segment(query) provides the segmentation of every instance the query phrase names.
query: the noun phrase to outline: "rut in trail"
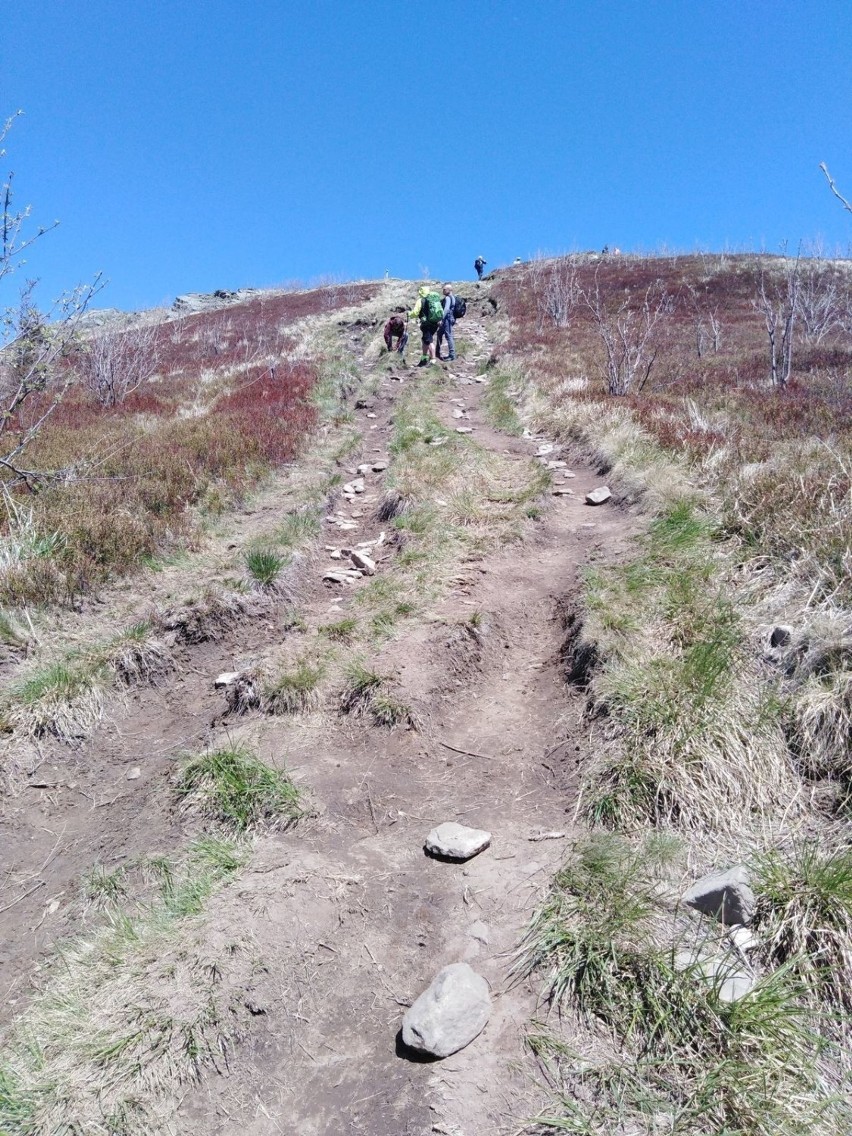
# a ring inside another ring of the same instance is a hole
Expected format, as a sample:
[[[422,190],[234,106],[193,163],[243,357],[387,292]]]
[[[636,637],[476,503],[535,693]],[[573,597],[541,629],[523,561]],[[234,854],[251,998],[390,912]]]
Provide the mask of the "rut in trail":
[[[295,781],[311,788],[320,815],[285,835],[262,838],[249,871],[216,902],[213,918],[220,929],[252,932],[268,967],[262,983],[268,1007],[233,1060],[227,1077],[214,1077],[186,1100],[179,1131],[207,1136],[214,1133],[329,1135],[343,1132],[387,1136],[453,1131],[469,1136],[513,1130],[536,1106],[524,1060],[524,1034],[536,1002],[530,991],[507,983],[511,954],[534,907],[563,856],[571,833],[576,768],[584,745],[574,726],[579,709],[566,688],[559,654],[564,635],[557,604],[576,589],[578,568],[598,555],[615,556],[625,535],[625,518],[615,510],[583,507],[583,497],[598,481],[590,471],[575,467],[574,497],[551,497],[528,539],[468,563],[442,600],[369,659],[378,671],[395,674],[407,697],[426,710],[420,731],[386,731],[355,720],[329,718],[320,730],[293,728],[282,740]],[[490,983],[495,1007],[486,1030],[468,1048],[439,1063],[413,1063],[396,1052],[402,1013],[442,966],[466,960]],[[535,454],[537,441],[502,434],[489,426],[481,404],[486,387],[478,373],[491,351],[489,320],[470,307],[456,331],[468,354],[447,367],[447,381],[439,388],[437,411],[449,434],[463,421],[477,444],[523,466]],[[385,452],[395,400],[423,374],[414,368],[390,374],[376,365],[381,380],[370,408],[357,411],[366,458]],[[465,864],[446,864],[424,856],[423,839],[433,826],[448,819],[490,830],[492,848]],[[329,618],[328,593],[313,597],[308,623]],[[480,633],[460,635],[459,620],[481,612]],[[535,835],[556,832],[566,838],[536,841]],[[338,606],[344,616],[354,600],[349,596]],[[378,478],[368,477],[367,491],[378,490]]]

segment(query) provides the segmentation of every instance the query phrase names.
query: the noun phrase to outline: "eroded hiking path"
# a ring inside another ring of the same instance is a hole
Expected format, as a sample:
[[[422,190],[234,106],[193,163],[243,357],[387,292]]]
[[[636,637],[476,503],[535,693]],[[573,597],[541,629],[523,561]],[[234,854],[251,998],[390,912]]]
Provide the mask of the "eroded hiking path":
[[[519,539],[463,561],[437,600],[369,652],[369,666],[393,679],[418,713],[420,728],[387,730],[329,707],[316,714],[223,718],[224,704],[212,681],[218,672],[257,666],[289,636],[283,609],[237,623],[216,641],[179,649],[169,683],[140,690],[85,740],[72,762],[48,750],[42,771],[46,785],[61,776],[79,789],[75,803],[45,791],[37,802],[22,801],[18,821],[31,863],[63,841],[70,854],[44,862],[45,897],[68,893],[86,865],[113,862],[178,843],[183,824],[168,790],[175,754],[182,747],[247,742],[270,764],[285,762],[296,784],[308,793],[313,813],[288,832],[261,835],[246,870],[210,901],[207,924],[220,946],[250,941],[257,960],[245,999],[252,1017],[224,1066],[184,1098],[172,1130],[194,1136],[364,1133],[373,1136],[475,1136],[512,1131],[536,1109],[536,1090],[525,1062],[524,1031],[536,1004],[532,991],[509,982],[512,951],[571,839],[577,765],[584,759],[579,697],[567,689],[560,653],[565,634],[559,606],[576,592],[578,571],[593,559],[617,557],[631,532],[629,518],[612,506],[584,507],[583,496],[600,481],[592,471],[573,464],[572,497],[549,494]],[[484,976],[492,989],[493,1013],[486,1030],[466,1049],[440,1062],[412,1062],[399,1049],[397,1036],[405,1009],[445,964],[465,960]],[[527,471],[541,440],[502,433],[489,425],[483,403],[488,384],[481,365],[492,352],[492,318],[473,303],[457,331],[465,356],[442,370],[433,406],[449,437],[460,425],[482,449]],[[384,527],[375,516],[385,474],[367,473],[364,494],[353,502],[333,498],[317,551],[304,565],[299,608],[304,636],[353,612],[364,579],[347,588],[323,583],[323,572],[336,566],[323,546],[375,538]],[[417,368],[390,367],[384,359],[360,363],[371,394],[359,399],[353,414],[363,445],[343,462],[348,478],[360,463],[388,459],[396,407],[425,376]],[[61,905],[43,910],[40,896],[21,903],[10,951],[16,990],[30,977],[27,964],[66,930]],[[492,832],[492,847],[463,865],[426,857],[423,842],[431,827],[452,820]],[[391,542],[377,551],[379,578],[401,550]],[[278,506],[273,495],[260,508],[273,516]],[[128,784],[127,769],[139,765],[142,776]],[[235,525],[251,532],[256,516]]]
[[[378,1136],[440,1132],[477,1136],[509,1130],[532,1111],[534,1094],[523,1068],[525,1027],[535,1006],[530,992],[507,981],[511,955],[530,913],[562,857],[571,831],[576,763],[583,751],[558,654],[565,634],[556,607],[575,590],[578,568],[603,549],[611,556],[622,537],[625,519],[614,510],[583,507],[583,494],[599,482],[590,471],[576,468],[575,497],[554,497],[529,539],[469,564],[444,599],[377,654],[376,668],[397,674],[406,695],[425,711],[422,730],[389,732],[340,719],[287,737],[288,762],[297,783],[309,785],[322,812],[287,835],[262,839],[252,866],[222,900],[216,916],[221,925],[252,930],[270,967],[266,979],[270,1004],[226,1078],[214,1078],[187,1102],[182,1130],[195,1133],[302,1134],[362,1133]],[[397,1052],[402,1013],[443,965],[466,960],[491,984],[495,1008],[485,1032],[467,1049],[439,1063],[412,1063]],[[487,320],[472,319],[458,331],[474,348],[465,361],[450,365],[436,405],[448,432],[463,423],[479,445],[526,462],[539,443],[498,433],[487,424],[476,370],[489,351]],[[431,827],[449,819],[492,831],[492,848],[465,864],[448,864],[424,856],[423,841]],[[420,371],[408,369],[401,382],[385,376],[362,419],[369,457],[372,438],[386,438],[394,400],[403,385],[417,382]],[[475,611],[483,614],[479,634],[460,633],[459,620]],[[327,617],[328,599],[318,596],[314,615]],[[567,839],[534,839],[544,833],[560,833]],[[466,418],[452,417],[463,405]]]

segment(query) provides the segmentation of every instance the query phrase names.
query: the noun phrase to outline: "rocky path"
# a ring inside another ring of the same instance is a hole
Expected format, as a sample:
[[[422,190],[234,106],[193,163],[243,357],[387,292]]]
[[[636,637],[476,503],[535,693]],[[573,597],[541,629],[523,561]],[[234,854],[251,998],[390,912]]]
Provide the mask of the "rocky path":
[[[224,899],[216,917],[224,927],[250,927],[268,961],[269,1012],[258,1019],[251,1041],[239,1051],[229,1077],[212,1079],[186,1103],[183,1132],[214,1133],[399,1136],[431,1133],[476,1136],[513,1130],[536,1106],[524,1062],[524,1029],[536,1005],[530,992],[507,982],[512,952],[537,900],[563,856],[571,835],[574,779],[584,743],[573,727],[576,710],[563,681],[559,654],[563,633],[556,606],[576,588],[578,568],[604,549],[611,556],[622,538],[625,519],[609,507],[593,510],[582,504],[584,495],[599,483],[590,471],[576,468],[572,496],[553,496],[534,538],[468,566],[463,579],[431,613],[381,652],[381,670],[394,670],[417,703],[432,708],[423,731],[392,732],[338,721],[288,736],[288,762],[298,783],[310,785],[322,814],[286,836],[261,840],[253,865]],[[465,960],[488,981],[494,1006],[486,1030],[467,1048],[440,1062],[417,1061],[401,1051],[398,1033],[405,1010],[444,965]],[[503,436],[488,425],[481,405],[485,384],[478,380],[478,366],[490,353],[488,321],[474,317],[458,327],[460,337],[472,346],[464,361],[449,365],[438,408],[449,432],[462,421],[480,445],[522,460],[536,454],[541,440]],[[424,840],[433,826],[450,820],[492,832],[491,847],[466,863],[448,863],[424,855]],[[371,409],[359,411],[366,438],[386,435],[395,393],[420,373],[409,369],[402,380],[384,378]],[[463,648],[448,629],[464,610],[485,613],[482,639]],[[345,615],[351,598],[335,606]]]

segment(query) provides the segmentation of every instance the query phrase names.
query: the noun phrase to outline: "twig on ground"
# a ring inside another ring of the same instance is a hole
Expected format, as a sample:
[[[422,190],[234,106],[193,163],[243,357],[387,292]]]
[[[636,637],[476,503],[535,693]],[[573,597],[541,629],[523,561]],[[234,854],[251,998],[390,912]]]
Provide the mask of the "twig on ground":
[[[45,881],[41,880],[34,885],[14,900],[0,908],[0,914],[4,913],[16,905],[28,896],[45,885]]]
[[[480,758],[486,760],[493,760],[490,756],[456,747],[437,738],[439,744],[452,751],[459,754]]]

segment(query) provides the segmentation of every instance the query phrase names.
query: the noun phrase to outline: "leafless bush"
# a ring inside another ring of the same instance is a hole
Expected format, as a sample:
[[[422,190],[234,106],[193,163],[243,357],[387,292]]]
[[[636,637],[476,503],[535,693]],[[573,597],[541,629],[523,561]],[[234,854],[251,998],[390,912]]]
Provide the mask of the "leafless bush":
[[[32,488],[45,474],[23,467],[22,455],[55,409],[72,380],[70,372],[59,373],[57,366],[75,340],[81,318],[91,298],[102,287],[97,277],[92,284],[64,294],[46,313],[39,312],[34,300],[34,282],[28,282],[21,291],[18,304],[0,311],[0,479],[4,490],[21,482]],[[22,252],[57,224],[40,228],[30,235],[26,232],[30,208],[19,209],[14,205],[13,179],[10,173],[0,192],[0,281],[14,272]],[[38,411],[25,419],[23,412],[31,397],[49,391],[49,397],[41,399]],[[13,118],[0,125],[0,159],[6,155],[2,145],[12,125]]]
[[[692,314],[697,355],[700,359],[705,353],[708,341],[714,354],[718,354],[721,344],[721,322],[718,317],[718,305],[711,308],[693,284],[687,283],[686,288],[687,303]]]
[[[577,309],[580,293],[580,287],[575,267],[567,262],[562,262],[553,266],[547,276],[543,292],[539,300],[539,321],[546,315],[556,327],[564,329],[568,327]]]
[[[793,344],[793,334],[796,317],[800,310],[800,288],[801,284],[800,261],[798,255],[794,261],[788,262],[785,269],[778,273],[767,272],[763,266],[760,271],[758,296],[753,300],[754,308],[763,318],[768,341],[771,386],[781,388],[787,386],[792,370]]]
[[[659,280],[648,286],[638,306],[630,293],[615,305],[601,290],[599,280],[596,275],[593,288],[581,289],[580,298],[592,323],[598,332],[603,349],[602,373],[609,393],[613,395],[625,395],[634,389],[641,390],[648,381],[659,350],[658,336],[661,322],[672,310],[672,299]]]
[[[131,329],[115,329],[100,332],[89,341],[78,365],[79,370],[86,386],[102,405],[111,407],[121,403],[129,394],[151,378],[158,368],[158,330],[155,324]]]
[[[841,329],[848,310],[850,299],[848,285],[832,268],[821,255],[821,250],[817,249],[816,254],[801,263],[799,274],[798,307],[800,318],[802,339],[809,345],[818,345],[828,336]]]

